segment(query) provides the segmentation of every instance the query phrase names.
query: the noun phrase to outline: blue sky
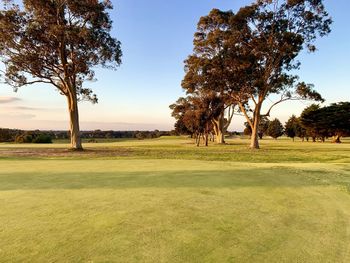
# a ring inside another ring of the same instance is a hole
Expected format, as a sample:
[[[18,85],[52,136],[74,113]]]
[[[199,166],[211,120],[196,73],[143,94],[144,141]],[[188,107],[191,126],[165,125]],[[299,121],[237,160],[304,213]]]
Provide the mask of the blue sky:
[[[98,94],[99,104],[95,105],[85,102],[80,104],[81,129],[150,130],[158,129],[165,130],[172,129],[174,121],[170,115],[169,105],[184,95],[180,84],[184,75],[183,61],[192,51],[192,39],[200,16],[207,15],[212,8],[218,8],[224,10],[232,9],[236,11],[239,7],[249,4],[252,0],[175,0],[171,1],[157,0],[113,0],[114,10],[110,12],[114,23],[113,35],[122,42],[123,55],[123,63],[117,71],[97,70],[97,82],[86,84]],[[350,100],[350,52],[349,48],[350,34],[348,11],[350,7],[350,0],[326,0],[325,4],[334,21],[332,32],[329,36],[318,41],[318,51],[314,54],[303,53],[300,57],[302,64],[299,74],[302,80],[315,84],[315,88],[325,97],[328,103]],[[24,87],[15,93],[8,86],[0,85],[0,127],[28,129],[68,129],[68,117],[65,97],[61,96],[53,87],[40,85]],[[277,117],[284,121],[293,113],[298,115],[307,104],[301,102],[288,102],[274,109],[271,117]],[[244,119],[236,116],[230,130],[242,130]]]

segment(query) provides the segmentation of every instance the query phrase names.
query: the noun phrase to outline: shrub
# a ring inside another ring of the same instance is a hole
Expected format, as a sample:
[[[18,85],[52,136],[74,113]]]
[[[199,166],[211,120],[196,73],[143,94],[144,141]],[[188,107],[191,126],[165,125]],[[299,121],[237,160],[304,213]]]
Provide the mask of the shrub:
[[[19,134],[21,135],[17,135],[15,138],[15,143],[32,143],[33,139],[32,135],[26,134]]]
[[[44,144],[48,143],[52,143],[52,139],[51,136],[50,136],[46,134],[41,134],[39,135],[32,140],[33,143]]]

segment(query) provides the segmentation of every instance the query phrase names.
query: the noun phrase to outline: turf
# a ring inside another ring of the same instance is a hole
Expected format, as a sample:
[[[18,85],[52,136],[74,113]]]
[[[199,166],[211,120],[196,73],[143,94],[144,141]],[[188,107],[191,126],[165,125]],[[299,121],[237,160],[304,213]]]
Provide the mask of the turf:
[[[257,152],[247,149],[247,140],[235,139],[229,141],[229,145],[196,148],[188,138],[163,138],[162,139],[141,141],[127,140],[110,143],[86,144],[87,151],[83,153],[72,153],[65,150],[66,144],[42,145],[22,145],[0,144],[0,262],[350,262],[350,144],[346,141],[343,145],[266,140],[262,142],[262,150]]]

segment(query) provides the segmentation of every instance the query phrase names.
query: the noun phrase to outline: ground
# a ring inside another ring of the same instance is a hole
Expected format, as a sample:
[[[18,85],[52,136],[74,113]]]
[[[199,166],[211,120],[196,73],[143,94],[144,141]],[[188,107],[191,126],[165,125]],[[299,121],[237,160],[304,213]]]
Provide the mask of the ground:
[[[287,140],[262,140],[260,151],[252,151],[247,148],[249,142],[245,139],[230,139],[228,145],[212,145],[208,148],[194,146],[190,138],[168,138],[150,140],[126,140],[85,144],[86,151],[82,153],[66,151],[67,144],[34,145],[0,144],[0,262],[7,262],[335,262],[350,262],[350,141],[345,140],[343,144],[294,142]]]

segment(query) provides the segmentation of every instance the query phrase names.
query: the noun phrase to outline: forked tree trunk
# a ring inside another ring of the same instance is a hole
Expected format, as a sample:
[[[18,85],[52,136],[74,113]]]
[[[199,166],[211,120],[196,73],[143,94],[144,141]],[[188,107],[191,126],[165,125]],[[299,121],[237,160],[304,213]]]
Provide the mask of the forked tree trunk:
[[[79,119],[78,105],[77,98],[75,94],[74,94],[70,96],[67,96],[68,102],[70,121],[70,129],[71,145],[71,149],[74,150],[79,150],[77,151],[83,150],[80,134]]]
[[[216,142],[219,144],[225,144],[225,134],[227,130],[228,126],[229,125],[225,125],[225,122],[224,113],[223,113],[219,115],[217,119],[213,119],[213,123],[214,129],[216,136]]]

